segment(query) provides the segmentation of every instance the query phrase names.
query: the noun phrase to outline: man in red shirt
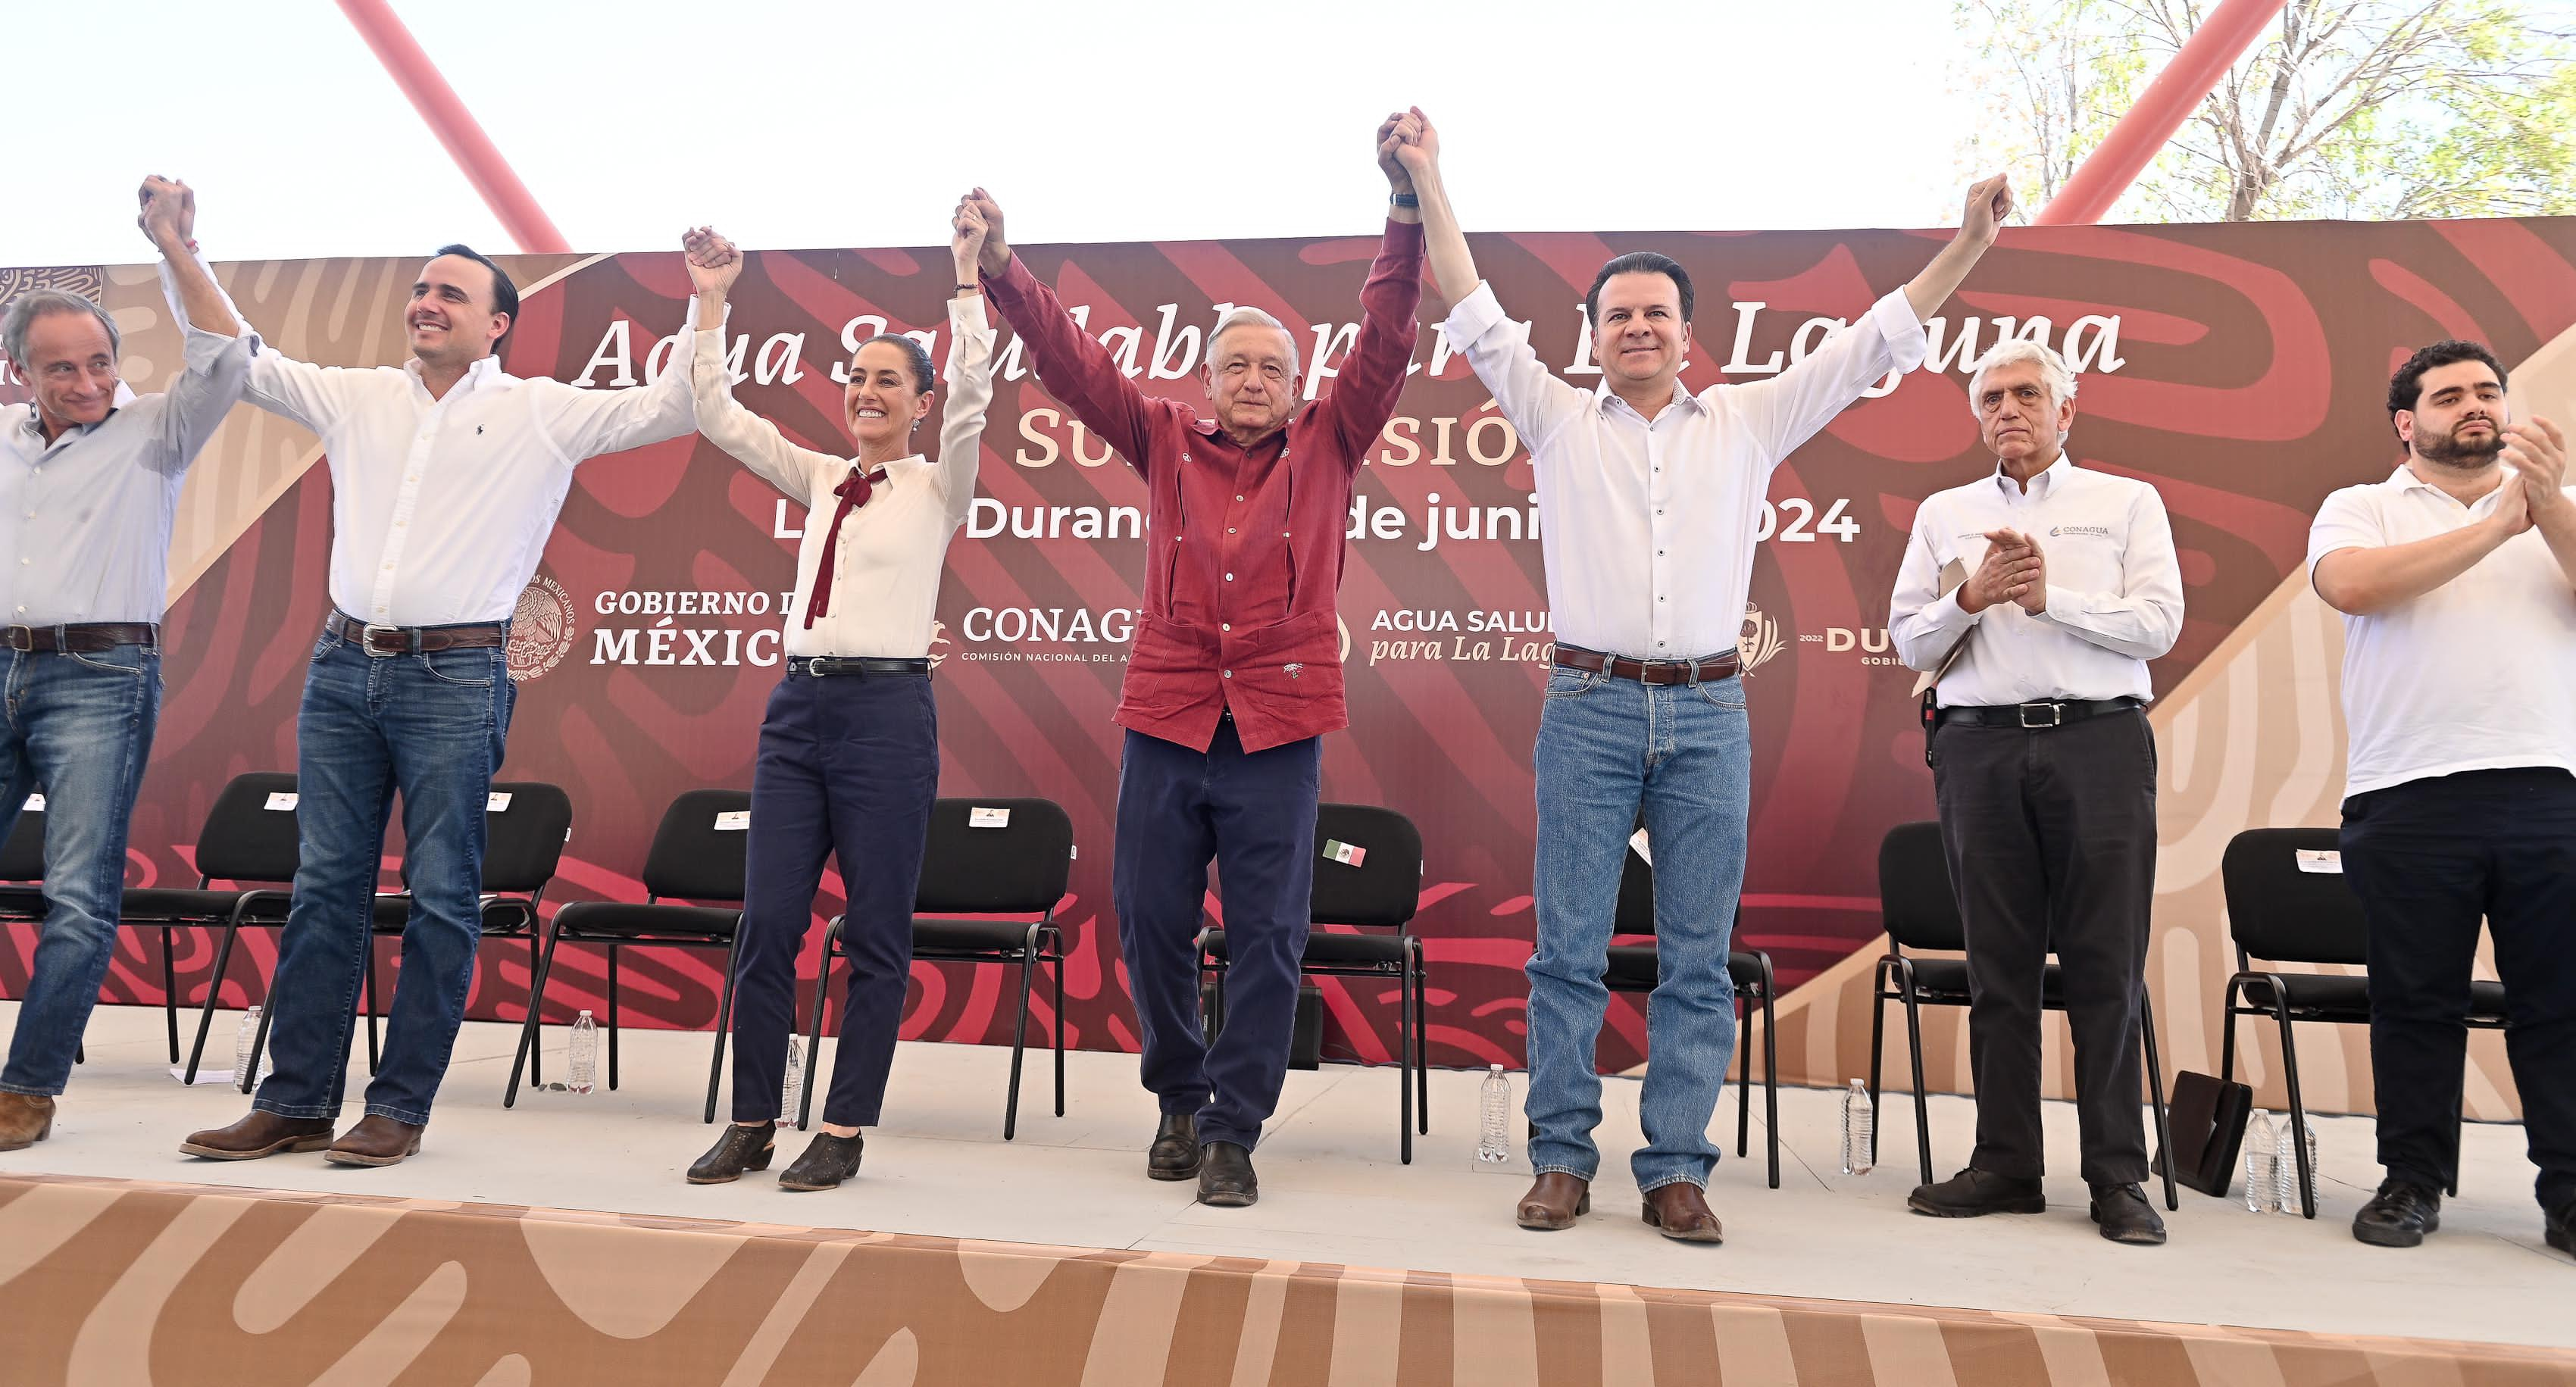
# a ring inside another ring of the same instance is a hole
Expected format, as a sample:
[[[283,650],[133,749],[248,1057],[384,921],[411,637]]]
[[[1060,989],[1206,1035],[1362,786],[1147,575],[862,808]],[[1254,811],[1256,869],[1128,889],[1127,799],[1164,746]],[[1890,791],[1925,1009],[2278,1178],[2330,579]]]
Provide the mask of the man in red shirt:
[[[1125,730],[1114,846],[1113,901],[1142,1035],[1142,1084],[1158,1096],[1163,1116],[1147,1161],[1152,1179],[1198,1179],[1200,1202],[1237,1208],[1258,1198],[1250,1152],[1281,1091],[1308,928],[1322,735],[1347,726],[1336,602],[1355,472],[1394,410],[1414,345],[1424,243],[1409,177],[1393,157],[1402,116],[1380,127],[1378,160],[1395,192],[1381,247],[1360,296],[1365,321],[1328,394],[1306,406],[1296,341],[1277,320],[1255,309],[1230,308],[1210,333],[1201,377],[1213,419],[1188,402],[1146,396],[1007,247],[1001,209],[979,189],[968,196],[990,229],[979,267],[988,299],[1022,340],[1042,385],[1132,465],[1148,485],[1148,559],[1140,617],[1115,719]],[[1202,1040],[1195,938],[1211,859],[1219,863],[1229,947],[1224,1028],[1212,1046]]]

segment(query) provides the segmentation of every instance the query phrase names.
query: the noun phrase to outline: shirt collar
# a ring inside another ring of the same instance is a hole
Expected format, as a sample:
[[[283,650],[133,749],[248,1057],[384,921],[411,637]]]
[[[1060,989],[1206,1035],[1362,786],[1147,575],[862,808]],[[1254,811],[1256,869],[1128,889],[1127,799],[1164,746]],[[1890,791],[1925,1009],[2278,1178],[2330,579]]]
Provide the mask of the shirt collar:
[[[470,390],[497,383],[503,375],[496,352],[475,361],[457,383],[457,389]],[[425,391],[426,387],[418,358],[414,357],[405,361],[403,369],[418,386]]]
[[[1708,406],[1700,397],[1684,388],[1677,376],[1673,384],[1674,394],[1673,404],[1685,406],[1704,413]],[[1611,391],[1605,374],[1604,378],[1597,384],[1594,392],[1596,412],[1606,417],[1613,402],[1620,402],[1620,397]]]
[[[2001,491],[2011,495],[2028,495],[2036,498],[2049,496],[2065,485],[2074,467],[2062,450],[2060,456],[2041,472],[2031,479],[2032,485],[2026,492],[2006,473],[2000,460],[1991,476]]]

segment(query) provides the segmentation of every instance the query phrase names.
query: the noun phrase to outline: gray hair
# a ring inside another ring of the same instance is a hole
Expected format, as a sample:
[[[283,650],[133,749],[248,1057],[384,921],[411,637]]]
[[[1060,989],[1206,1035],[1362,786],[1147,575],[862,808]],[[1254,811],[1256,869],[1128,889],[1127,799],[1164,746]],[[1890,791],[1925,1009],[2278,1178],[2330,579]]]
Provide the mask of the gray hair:
[[[1287,342],[1290,376],[1298,376],[1300,359],[1295,337],[1279,319],[1263,310],[1248,306],[1234,306],[1223,313],[1209,334],[1207,341],[1206,363],[1212,369],[1216,364],[1216,345],[1223,334],[1235,327],[1247,325],[1265,326],[1279,332]]]
[[[1979,406],[1983,380],[1990,371],[2006,365],[2032,363],[2038,366],[2043,386],[2047,389],[2054,404],[2062,405],[2075,400],[2078,387],[2076,378],[2061,356],[2043,342],[2022,338],[2006,338],[1984,353],[1973,366],[1968,394],[1972,413],[1981,413]]]
[[[112,357],[121,351],[121,333],[110,315],[91,299],[72,292],[47,289],[33,289],[22,294],[9,305],[4,322],[0,322],[0,353],[5,355],[21,376],[31,377],[27,353],[27,341],[33,322],[43,316],[59,313],[94,315],[106,332]]]

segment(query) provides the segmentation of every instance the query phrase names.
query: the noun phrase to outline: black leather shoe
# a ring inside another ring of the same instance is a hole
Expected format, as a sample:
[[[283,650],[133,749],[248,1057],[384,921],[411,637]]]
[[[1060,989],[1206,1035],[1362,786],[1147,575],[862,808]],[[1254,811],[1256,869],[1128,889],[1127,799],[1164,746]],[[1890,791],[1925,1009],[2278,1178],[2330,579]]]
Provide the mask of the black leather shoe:
[[[2097,1223],[2104,1238],[2119,1243],[2143,1245],[2164,1245],[2168,1239],[2165,1225],[2136,1183],[2092,1186],[2090,1217]]]
[[[1245,1207],[1255,1204],[1258,1198],[1257,1180],[1247,1148],[1233,1142],[1212,1141],[1205,1144],[1204,1157],[1199,1174],[1198,1202],[1215,1207]]]
[[[779,1183],[785,1189],[796,1191],[817,1191],[831,1189],[855,1175],[860,1165],[864,1141],[863,1132],[845,1138],[819,1131],[798,1159],[780,1174]]]
[[[2394,1178],[2384,1181],[2373,1198],[2355,1216],[2352,1227],[2356,1240],[2376,1246],[2407,1248],[2419,1246],[2426,1235],[2439,1229],[2441,1197],[2439,1191]]]
[[[2037,1214],[2046,1211],[2040,1180],[2008,1177],[1969,1167],[1945,1181],[1916,1187],[1908,1197],[1908,1208],[1919,1214],[1936,1217],[1964,1218],[1999,1213]]]
[[[728,1122],[723,1134],[711,1149],[689,1168],[685,1179],[692,1184],[726,1183],[738,1180],[743,1172],[767,1170],[775,1154],[775,1123],[765,1123],[753,1128]]]
[[[1168,1115],[1162,1117],[1148,1154],[1148,1173],[1150,1178],[1165,1181],[1177,1181],[1193,1178],[1201,1172],[1202,1147],[1196,1135],[1195,1116],[1190,1114]]]
[[[2548,1246],[2576,1256],[2576,1201],[2572,1201],[2545,1219],[2544,1236]]]

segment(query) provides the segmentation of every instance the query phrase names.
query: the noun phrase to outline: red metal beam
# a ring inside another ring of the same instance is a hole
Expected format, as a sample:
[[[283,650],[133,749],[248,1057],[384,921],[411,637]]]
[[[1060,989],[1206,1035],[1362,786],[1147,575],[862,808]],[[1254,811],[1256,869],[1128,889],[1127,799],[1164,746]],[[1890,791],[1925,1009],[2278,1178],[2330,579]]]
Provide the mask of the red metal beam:
[[[523,253],[569,252],[570,247],[437,68],[385,0],[338,0],[339,6]]]
[[[2286,0],[2221,0],[2137,101],[2074,172],[2064,187],[2032,220],[2035,225],[2075,225],[2099,222],[2201,101],[2283,8]]]

